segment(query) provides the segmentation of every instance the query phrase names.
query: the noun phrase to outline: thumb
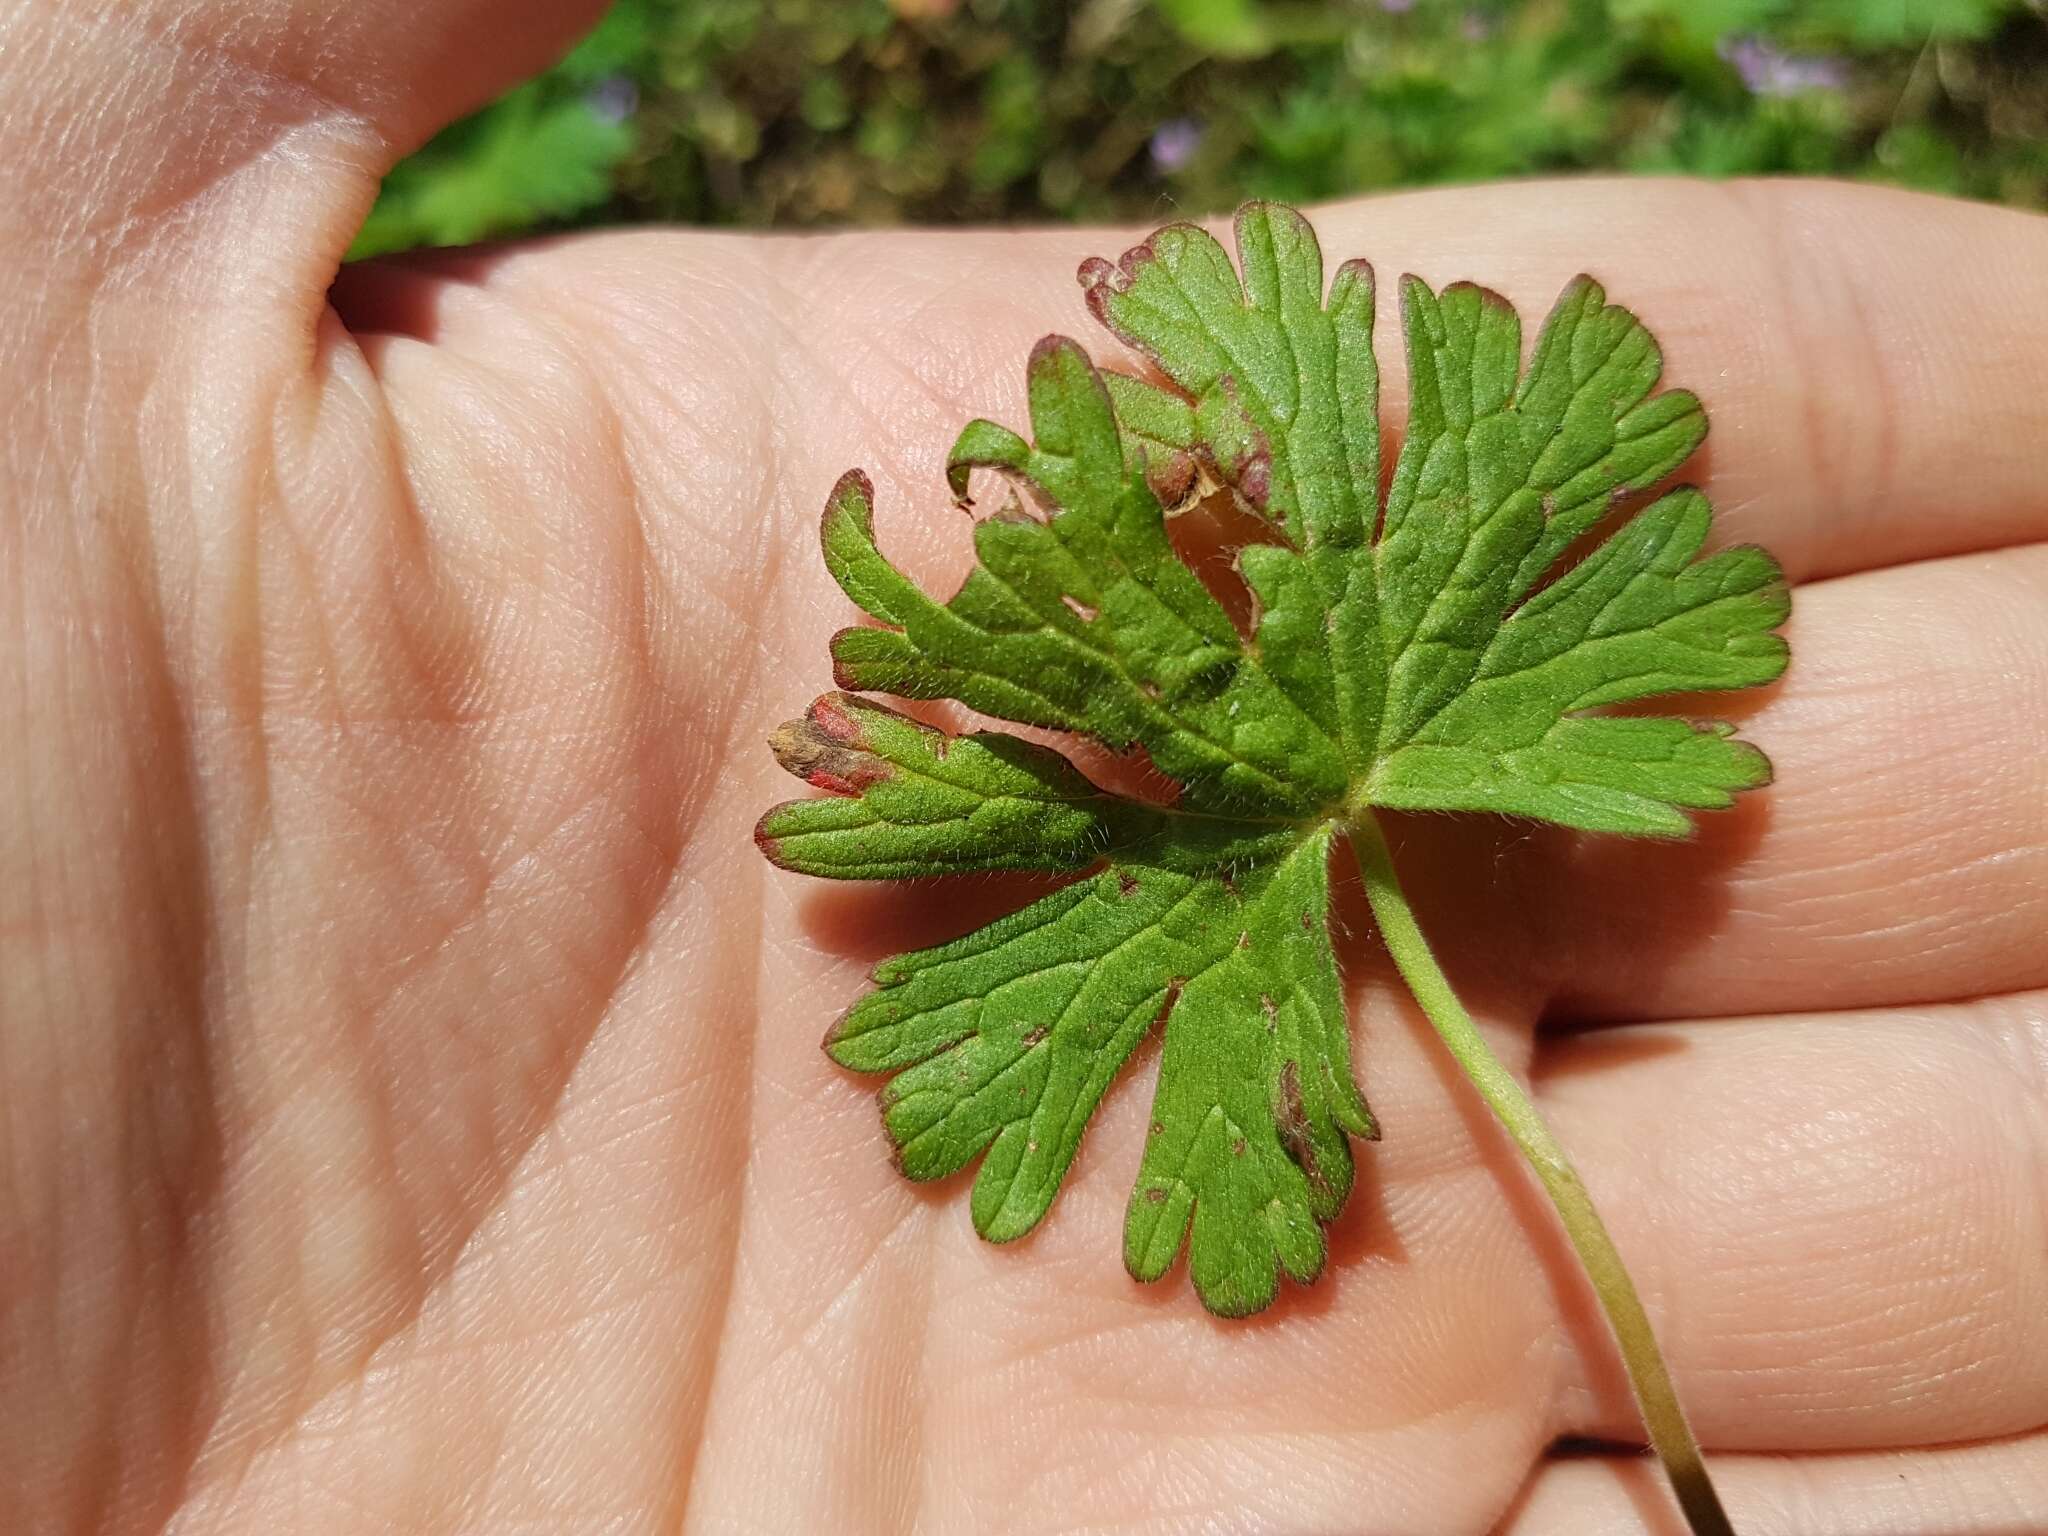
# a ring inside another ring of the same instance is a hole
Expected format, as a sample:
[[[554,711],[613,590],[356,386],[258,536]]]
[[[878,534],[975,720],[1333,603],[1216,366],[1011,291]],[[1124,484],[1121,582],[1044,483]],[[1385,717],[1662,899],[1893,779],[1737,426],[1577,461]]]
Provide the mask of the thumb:
[[[157,0],[109,6],[81,0],[28,0],[0,20],[0,252],[59,291],[38,295],[38,308],[61,312],[63,289],[85,296],[146,294],[189,304],[268,297],[315,305],[390,166],[451,120],[544,66],[603,10],[602,0]]]

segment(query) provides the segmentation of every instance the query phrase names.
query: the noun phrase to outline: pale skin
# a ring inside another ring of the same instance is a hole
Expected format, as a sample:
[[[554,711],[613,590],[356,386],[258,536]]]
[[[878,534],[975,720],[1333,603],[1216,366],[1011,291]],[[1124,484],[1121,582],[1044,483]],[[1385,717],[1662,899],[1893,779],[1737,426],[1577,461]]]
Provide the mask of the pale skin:
[[[563,6],[377,0],[341,10],[269,0],[99,7],[30,0],[0,17],[0,358],[10,422],[0,445],[0,1501],[9,1531],[1322,1531],[1549,1536],[1676,1530],[1654,1470],[1624,1455],[1549,1455],[1560,1436],[1629,1440],[1633,1408],[1593,1310],[1531,1185],[1392,978],[1351,880],[1340,900],[1361,1078],[1384,1126],[1321,1281],[1248,1324],[1206,1317],[1179,1276],[1141,1288],[1119,1266],[1118,1228],[1148,1104],[1149,1055],[1107,1103],[1047,1224],[1007,1250],[973,1237],[960,1184],[914,1189],[890,1169],[867,1083],[833,1069],[816,1040],[881,953],[946,936],[1016,899],[1005,886],[858,892],[773,871],[750,848],[751,822],[791,790],[762,741],[828,683],[825,638],[854,616],[815,554],[816,514],[841,469],[872,471],[883,546],[942,591],[965,569],[967,524],[943,493],[941,455],[970,415],[1022,422],[1022,357],[1045,330],[1092,334],[1071,273],[1137,231],[755,237],[646,230],[375,264],[329,284],[379,174],[401,151],[567,42]],[[1799,583],[1786,682],[1728,707],[1778,764],[1778,783],[1680,845],[1625,845],[1468,821],[1401,821],[1390,835],[1422,920],[1495,1048],[1529,1078],[1630,1260],[1737,1526],[1754,1535],[2018,1536],[2048,1514],[2048,223],[1869,187],[1590,182],[1435,191],[1313,211],[1331,256],[1498,286],[1533,320],[1581,267],[1645,317],[1714,426],[1690,473],[1718,503],[1721,541],[1766,541]],[[1401,419],[1397,335],[1382,315],[1390,427]]]

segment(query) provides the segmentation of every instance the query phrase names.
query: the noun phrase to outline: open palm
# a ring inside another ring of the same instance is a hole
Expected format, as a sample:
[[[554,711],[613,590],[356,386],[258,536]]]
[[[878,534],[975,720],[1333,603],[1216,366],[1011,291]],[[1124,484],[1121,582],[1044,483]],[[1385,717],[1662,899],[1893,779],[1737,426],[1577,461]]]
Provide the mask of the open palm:
[[[999,884],[856,892],[773,872],[750,849],[751,822],[786,786],[761,742],[826,682],[825,637],[850,616],[815,554],[816,511],[840,469],[870,468],[886,546],[941,591],[969,556],[938,460],[969,415],[1022,421],[1022,355],[1045,329],[1084,330],[1074,264],[1122,243],[1103,233],[851,236],[805,241],[649,231],[408,259],[332,273],[380,173],[398,151],[563,43],[558,6],[247,1],[95,9],[29,0],[0,19],[1,363],[12,410],[0,531],[0,706],[0,1508],[8,1531],[1330,1531],[1531,1536],[1660,1528],[1662,1491],[1627,1455],[1544,1459],[1559,1437],[1628,1440],[1633,1410],[1592,1308],[1512,1159],[1393,982],[1354,890],[1345,916],[1361,1078],[1384,1125],[1321,1281],[1247,1324],[1208,1318],[1179,1280],[1141,1289],[1121,1272],[1117,1236],[1147,1095],[1138,1081],[1113,1093],[1044,1229],[1012,1250],[976,1241],[958,1188],[913,1189],[890,1169],[869,1093],[815,1048],[875,957],[962,930],[1015,898]],[[1509,1061],[1528,1070],[1633,1264],[1739,1525],[1749,1532],[2021,1533],[2048,1512],[2048,1036],[2048,871],[2048,546],[2048,337],[2048,225],[2017,215],[1858,188],[1630,183],[1490,188],[1387,199],[1318,216],[1332,254],[1497,285],[1529,312],[1585,265],[1646,318],[1716,424],[1694,468],[1721,507],[1721,538],[1766,540],[1801,583],[1788,682],[1741,707],[1780,784],[1675,849],[1449,821],[1400,824],[1396,852],[1450,970]]]

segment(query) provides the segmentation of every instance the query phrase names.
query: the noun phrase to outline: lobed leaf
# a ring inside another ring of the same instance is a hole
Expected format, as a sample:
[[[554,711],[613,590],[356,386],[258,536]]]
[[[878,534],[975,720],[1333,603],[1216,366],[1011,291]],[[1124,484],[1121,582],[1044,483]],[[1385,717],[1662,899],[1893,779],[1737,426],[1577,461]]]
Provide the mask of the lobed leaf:
[[[1223,881],[1138,865],[1123,865],[1055,893],[967,938],[889,962],[826,1040],[834,1060],[863,1071],[901,1070],[882,1093],[884,1120],[905,1174],[917,1180],[947,1176],[985,1152],[970,1205],[977,1230],[996,1242],[1022,1236],[1044,1217],[1103,1092],[1143,1035],[1163,1015],[1179,1047],[1160,1086],[1160,1123],[1183,1124],[1186,1107],[1231,1078],[1230,1061],[1215,1054],[1231,1019],[1220,984],[1262,987],[1258,1050],[1267,1057],[1272,1102],[1262,1109],[1225,1098],[1257,1142],[1257,1158],[1215,1165],[1185,1156],[1179,1180],[1209,1189],[1211,1201],[1245,1201],[1251,1188],[1283,1189],[1291,1214],[1274,1229],[1287,1239],[1264,1253],[1264,1277],[1229,1224],[1201,1227],[1192,1244],[1197,1285],[1213,1309],[1241,1312],[1271,1297],[1277,1263],[1301,1275],[1305,1240],[1321,1255],[1318,1221],[1334,1215],[1351,1183],[1350,1158],[1341,1131],[1374,1132],[1352,1078],[1334,962],[1318,908],[1313,929],[1284,897],[1246,900]],[[1260,889],[1327,898],[1327,832],[1278,861]],[[1171,1262],[1183,1233],[1165,1231],[1147,1199],[1132,1206],[1132,1268]],[[1170,1188],[1163,1175],[1140,1188]]]
[[[1279,1270],[1304,1283],[1316,1279],[1326,1256],[1321,1224],[1333,1219],[1349,1195],[1354,1171],[1346,1133],[1376,1138],[1377,1127],[1350,1077],[1347,1021],[1328,933],[1328,864],[1334,829],[1326,825],[1261,875],[1240,909],[1241,933],[1184,985],[1170,1017],[1148,1140],[1126,1219],[1125,1265],[1141,1281],[1160,1278],[1187,1242],[1190,1276],[1205,1305],[1221,1315],[1244,1316],[1271,1303]]]
[[[1582,277],[1569,286],[1547,322],[1519,388],[1520,326],[1512,308],[1496,294],[1469,284],[1453,284],[1440,296],[1410,277],[1401,284],[1411,389],[1408,431],[1391,485],[1376,560],[1387,690],[1375,748],[1381,754],[1410,739],[1424,721],[1465,689],[1504,618],[1571,543],[1629,492],[1668,475],[1697,446],[1706,426],[1695,399],[1682,392],[1650,399],[1662,358],[1638,320],[1605,302],[1599,286]]]
[[[998,731],[954,736],[855,695],[835,693],[816,700],[803,719],[786,723],[770,736],[771,747],[783,768],[837,798],[796,800],[771,808],[756,827],[756,841],[772,862],[799,872],[836,878],[897,879],[975,871],[1077,871],[1110,857],[1165,869],[1214,871],[1260,865],[1299,837],[1292,823],[1189,813],[1111,794],[1093,785],[1059,753]]]
[[[781,726],[769,739],[779,764],[813,786],[846,798],[793,801],[769,811],[757,827],[757,840],[773,862],[805,873],[843,878],[894,879],[973,870],[1075,870],[1090,864],[1107,841],[1113,798],[1096,789],[1057,752],[991,732],[956,738],[869,701],[842,692],[816,700],[804,718]]]
[[[1650,698],[1767,684],[1785,668],[1783,575],[1758,548],[1704,554],[1711,513],[1697,490],[1662,495],[1570,565],[1602,523],[1679,466],[1706,431],[1697,399],[1657,388],[1663,359],[1644,326],[1583,276],[1567,286],[1522,366],[1520,320],[1501,297],[1471,284],[1399,284],[1411,395],[1407,428],[1382,508],[1371,269],[1348,261],[1328,285],[1313,231],[1291,209],[1252,203],[1236,219],[1237,264],[1201,229],[1178,224],[1080,275],[1094,314],[1158,368],[1159,380],[1097,373],[1075,343],[1053,336],[1033,350],[1027,376],[1032,437],[984,420],[968,424],[947,460],[948,483],[963,506],[978,472],[1005,475],[1019,494],[975,526],[976,567],[949,602],[933,601],[879,553],[865,477],[842,478],[823,520],[826,565],[878,627],[843,630],[832,643],[841,687],[936,700],[1146,753],[1180,788],[1172,806],[1107,793],[1053,750],[993,731],[953,737],[848,694],[829,695],[772,738],[781,763],[833,797],[776,807],[756,835],[786,867],[849,879],[1000,869],[1075,873],[1076,881],[963,939],[887,962],[827,1041],[842,1065],[896,1075],[882,1093],[885,1125],[909,1177],[940,1178],[981,1159],[971,1204],[977,1230],[1005,1241],[1043,1220],[1107,1085],[1155,1022],[1165,1037],[1153,1116],[1126,1219],[1125,1264],[1140,1279],[1157,1279],[1186,1251],[1193,1285],[1211,1310],[1236,1316],[1268,1305],[1282,1275],[1313,1280],[1353,1179],[1350,1138],[1378,1135],[1355,1081],[1329,922],[1329,855],[1336,832],[1383,809],[1504,812],[1591,831],[1670,837],[1769,777],[1769,763],[1725,722],[1609,712]],[[1268,531],[1236,557],[1255,611],[1246,636],[1171,548],[1165,518],[1214,488],[1228,490]]]
[[[1168,225],[1112,265],[1095,258],[1079,274],[1091,310],[1110,330],[1154,360],[1185,398],[1190,440],[1180,447],[1302,548],[1355,548],[1371,535],[1378,483],[1378,383],[1372,340],[1374,291],[1371,267],[1360,261],[1342,265],[1325,303],[1320,247],[1302,215],[1277,204],[1253,203],[1240,210],[1234,228],[1243,278],[1214,239],[1193,224]],[[1125,424],[1155,424],[1169,417],[1170,392],[1127,378],[1115,390]]]
[[[1683,809],[1725,808],[1736,791],[1768,782],[1769,764],[1753,747],[1734,741],[1726,723],[1588,716],[1583,711],[1665,694],[1758,685],[1776,679],[1787,663],[1786,643],[1772,631],[1788,617],[1789,599],[1781,572],[1767,552],[1748,546],[1696,561],[1710,522],[1708,504],[1697,491],[1679,491],[1651,505],[1567,575],[1496,627],[1466,687],[1378,763],[1367,786],[1372,803],[1400,809],[1500,811],[1597,831],[1682,837],[1691,829]]]
[[[1189,808],[1282,815],[1310,814],[1342,796],[1348,776],[1336,743],[1278,687],[1194,574],[1172,553],[1160,504],[1141,474],[1126,468],[1107,393],[1077,345],[1050,337],[1033,351],[1027,378],[1036,444],[990,422],[970,423],[949,458],[948,479],[964,498],[971,469],[990,466],[1016,477],[1053,511],[1045,522],[1023,514],[982,519],[974,531],[979,563],[950,603],[936,604],[886,562],[874,544],[869,484],[857,473],[843,478],[827,511],[824,537],[827,564],[850,598],[891,628],[844,630],[832,642],[840,686],[917,698],[951,698],[1008,720],[1090,734],[1115,750],[1142,744],[1158,767],[1178,781]]]

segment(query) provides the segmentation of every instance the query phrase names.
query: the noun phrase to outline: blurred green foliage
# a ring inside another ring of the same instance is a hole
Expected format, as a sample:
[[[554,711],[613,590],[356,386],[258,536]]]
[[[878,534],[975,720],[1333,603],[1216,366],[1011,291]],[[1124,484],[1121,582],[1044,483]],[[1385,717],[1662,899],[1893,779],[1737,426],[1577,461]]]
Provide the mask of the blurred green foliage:
[[[620,0],[598,31],[554,70],[452,128],[392,173],[356,253],[471,240],[536,227],[649,219],[764,226],[1151,217],[1222,210],[1248,194],[1308,199],[1394,186],[1588,169],[1703,173],[1814,173],[1879,179],[2037,207],[2048,206],[2048,27],[2039,0],[1357,0],[1073,0]]]
[[[451,126],[392,170],[348,255],[359,258],[428,245],[456,245],[567,220],[602,207],[613,198],[617,172],[639,141],[631,112],[638,95],[634,83],[651,58],[657,20],[672,6],[629,1],[618,6],[555,68]]]

